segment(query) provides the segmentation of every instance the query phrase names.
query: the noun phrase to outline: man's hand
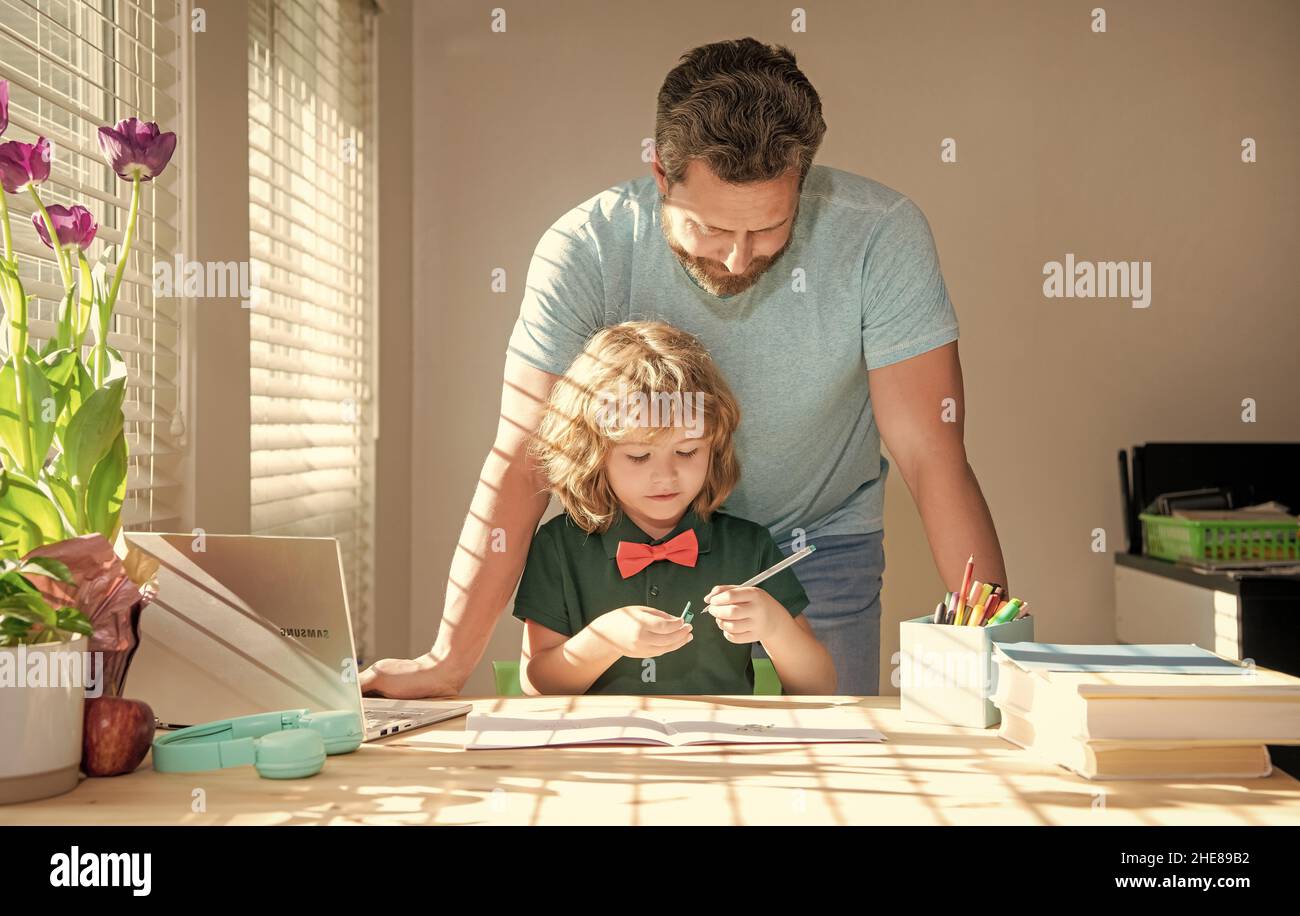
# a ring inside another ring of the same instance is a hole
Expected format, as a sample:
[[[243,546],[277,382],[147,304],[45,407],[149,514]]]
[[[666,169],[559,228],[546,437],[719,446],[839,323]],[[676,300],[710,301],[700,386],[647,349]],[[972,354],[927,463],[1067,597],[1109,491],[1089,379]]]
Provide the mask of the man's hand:
[[[742,587],[721,585],[713,588],[705,598],[708,613],[712,614],[727,640],[734,643],[746,643],[761,642],[775,634],[783,622],[791,619],[785,608],[765,590],[757,586]]]
[[[465,678],[452,672],[445,663],[440,665],[429,653],[414,659],[401,659],[387,658],[379,660],[361,672],[358,680],[363,695],[375,695],[398,699],[415,699],[458,696],[463,686]]]

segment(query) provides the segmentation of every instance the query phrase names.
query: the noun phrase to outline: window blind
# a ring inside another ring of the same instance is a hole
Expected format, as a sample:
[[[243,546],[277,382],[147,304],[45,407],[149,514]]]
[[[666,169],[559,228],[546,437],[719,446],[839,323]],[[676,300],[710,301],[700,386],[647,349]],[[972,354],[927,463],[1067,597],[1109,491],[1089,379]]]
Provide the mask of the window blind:
[[[0,77],[10,83],[10,126],[3,139],[31,142],[43,134],[54,144],[51,178],[40,188],[45,204],[85,205],[101,226],[87,255],[93,264],[106,245],[122,245],[131,190],[101,159],[96,130],[132,115],[180,133],[183,16],[179,0],[0,0]],[[121,350],[127,365],[125,412],[129,466],[122,520],[127,528],[163,530],[177,526],[180,515],[184,423],[181,408],[181,303],[154,294],[153,270],[156,260],[171,261],[182,245],[182,158],[178,153],[160,179],[144,183],[136,233],[110,331],[109,344]],[[53,252],[41,243],[30,223],[30,196],[9,196],[15,246],[27,294],[38,297],[31,311],[34,346],[51,336],[63,289]]]
[[[335,537],[339,540],[358,655],[365,659],[373,638],[373,379],[375,351],[373,173],[374,151],[374,5],[361,0],[251,0],[250,5],[249,88],[250,243],[254,292],[250,314],[251,362],[252,526],[254,533]]]

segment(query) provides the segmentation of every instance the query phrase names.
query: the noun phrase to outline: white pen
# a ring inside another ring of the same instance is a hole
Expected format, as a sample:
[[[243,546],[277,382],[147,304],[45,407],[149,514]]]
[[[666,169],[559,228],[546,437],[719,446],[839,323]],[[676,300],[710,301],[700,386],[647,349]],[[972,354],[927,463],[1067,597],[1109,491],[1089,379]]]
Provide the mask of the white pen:
[[[736,587],[748,587],[756,585],[773,576],[808,556],[815,551],[815,545],[809,545],[762,572]],[[688,602],[679,618],[689,623],[694,615],[686,616],[692,602]]]
[[[739,587],[748,587],[756,585],[762,582],[789,567],[800,560],[808,556],[815,551],[815,545],[809,545],[743,583]]]

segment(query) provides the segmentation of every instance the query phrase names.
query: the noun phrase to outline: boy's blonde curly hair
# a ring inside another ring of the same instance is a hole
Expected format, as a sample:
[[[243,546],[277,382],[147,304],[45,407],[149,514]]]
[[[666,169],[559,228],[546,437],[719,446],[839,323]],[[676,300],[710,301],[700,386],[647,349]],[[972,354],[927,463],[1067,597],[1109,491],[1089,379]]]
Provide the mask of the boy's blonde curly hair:
[[[702,394],[703,436],[711,435],[709,473],[692,507],[704,521],[721,506],[741,478],[732,438],[741,418],[738,403],[706,349],[694,336],[662,321],[631,321],[599,330],[551,391],[541,423],[529,446],[530,455],[546,474],[551,488],[574,521],[588,533],[607,531],[620,509],[603,467],[610,448],[637,430],[653,441],[664,428],[687,424],[675,405],[698,403]],[[638,392],[648,400],[660,398],[659,404],[668,403],[670,416],[659,416],[659,426],[641,425],[647,419],[643,413],[624,426],[610,408],[610,397],[633,399]]]

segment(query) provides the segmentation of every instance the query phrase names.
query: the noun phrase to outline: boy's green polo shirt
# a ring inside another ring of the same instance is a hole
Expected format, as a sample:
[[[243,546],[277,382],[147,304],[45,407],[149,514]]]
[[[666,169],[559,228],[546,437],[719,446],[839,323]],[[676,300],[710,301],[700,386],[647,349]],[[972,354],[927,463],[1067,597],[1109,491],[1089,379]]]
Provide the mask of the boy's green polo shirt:
[[[514,604],[514,617],[531,620],[567,637],[577,634],[600,615],[624,606],[641,605],[680,615],[688,600],[697,616],[692,622],[694,639],[680,649],[651,659],[619,658],[586,691],[592,694],[753,694],[752,644],[729,643],[711,615],[703,614],[705,595],[716,585],[737,585],[779,562],[784,556],[766,527],[722,512],[714,512],[707,523],[689,509],[671,533],[655,541],[621,512],[608,532],[587,534],[565,513],[540,526],[534,537]],[[663,559],[624,579],[615,561],[619,541],[659,545],[693,528],[700,546],[695,567],[687,567]],[[792,568],[787,569],[760,584],[794,617],[810,603]]]

